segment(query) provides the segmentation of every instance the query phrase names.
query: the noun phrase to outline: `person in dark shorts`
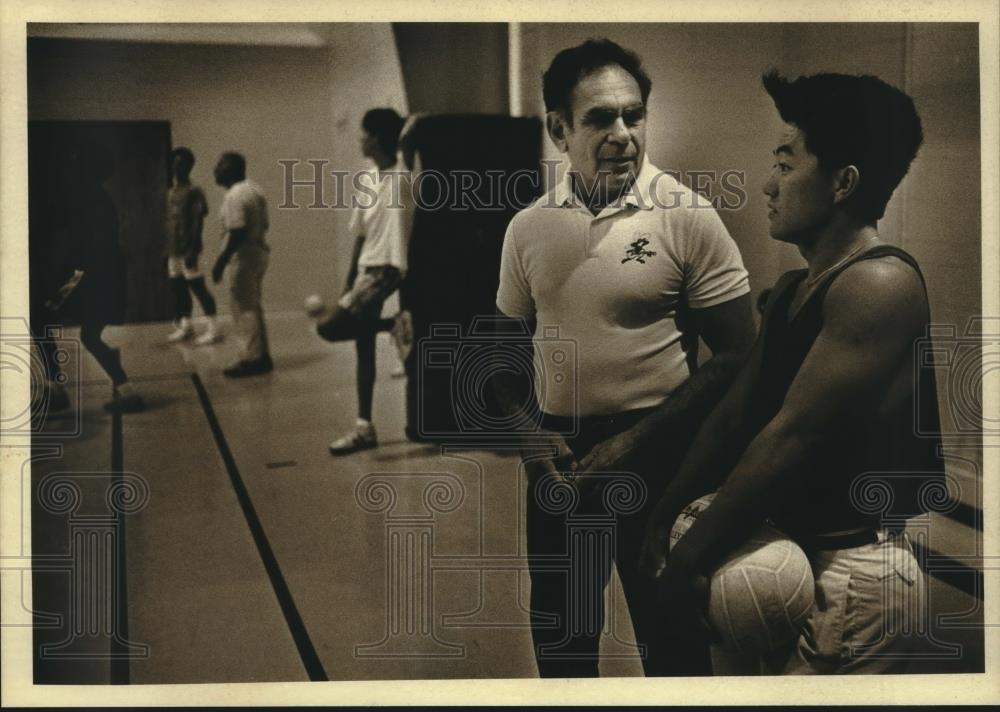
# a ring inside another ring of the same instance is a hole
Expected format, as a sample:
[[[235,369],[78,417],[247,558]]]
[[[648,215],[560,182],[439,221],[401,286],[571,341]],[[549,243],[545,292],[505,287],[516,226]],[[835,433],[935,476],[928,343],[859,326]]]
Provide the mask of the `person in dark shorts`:
[[[376,164],[377,171],[361,174],[363,190],[351,216],[349,231],[355,243],[345,292],[333,308],[322,311],[317,317],[317,333],[324,339],[331,342],[352,340],[356,342],[358,412],[355,427],[328,445],[332,455],[344,455],[377,446],[377,438],[372,419],[372,405],[376,368],[375,355],[376,335],[382,331],[390,331],[405,362],[412,336],[410,314],[403,310],[393,319],[381,318],[384,301],[398,289],[406,273],[408,242],[412,219],[408,178],[406,171],[396,171],[398,140],[405,121],[393,109],[379,108],[367,111],[362,121],[362,153]]]
[[[808,266],[784,274],[770,292],[757,345],[728,393],[704,422],[683,464],[651,516],[644,548],[644,569],[661,580],[669,602],[703,599],[706,580],[715,565],[765,519],[790,535],[810,557],[816,584],[816,606],[796,642],[752,664],[755,671],[786,674],[903,672],[915,656],[924,620],[925,578],[905,531],[906,519],[926,512],[928,486],[942,485],[943,463],[936,453],[941,440],[917,435],[913,422],[918,411],[925,426],[939,433],[937,395],[932,371],[915,375],[915,347],[927,333],[930,317],[926,286],[914,257],[881,239],[876,226],[922,143],[921,122],[910,97],[875,77],[819,74],[790,81],[773,72],[762,79],[784,123],[774,150],[775,164],[766,183],[771,237],[797,246]],[[667,555],[671,525],[688,501],[719,488],[713,501]],[[718,650],[713,657],[718,672],[747,667]],[[873,506],[872,493],[884,499],[885,507]]]
[[[195,296],[202,307],[207,323],[206,331],[194,339],[197,345],[214,344],[222,338],[216,323],[216,302],[207,287],[198,262],[203,248],[202,235],[204,219],[208,212],[207,201],[200,187],[191,183],[190,174],[196,160],[189,148],[179,147],[170,152],[173,184],[168,190],[166,204],[167,272],[174,298],[176,328],[166,339],[172,343],[186,340],[195,334],[190,320],[193,306],[191,295]]]

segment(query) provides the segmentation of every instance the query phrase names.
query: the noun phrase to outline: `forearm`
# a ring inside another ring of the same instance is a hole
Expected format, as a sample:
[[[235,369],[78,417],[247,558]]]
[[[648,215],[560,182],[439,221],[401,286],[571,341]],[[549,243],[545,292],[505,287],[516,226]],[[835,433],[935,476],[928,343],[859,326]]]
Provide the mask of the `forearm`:
[[[497,407],[501,415],[506,419],[520,417],[524,420],[513,424],[510,428],[511,432],[534,433],[537,429],[537,408],[526,409],[524,404],[531,404],[535,403],[532,384],[526,383],[524,378],[510,372],[501,372],[494,375],[492,379],[492,388]]]
[[[746,359],[745,353],[720,353],[712,357],[696,371],[659,406],[634,426],[633,431],[638,447],[647,447],[656,443],[689,439],[706,419],[729,387]]]
[[[232,257],[244,243],[246,238],[246,234],[244,230],[230,230],[228,232],[223,251],[218,257],[218,261],[222,264],[227,264]]]
[[[358,273],[358,264],[365,239],[365,235],[358,235],[353,246],[351,259],[347,279],[348,289],[352,285],[356,278]]]
[[[783,396],[781,408],[774,418],[753,438],[711,504],[680,541],[669,557],[679,556],[682,570],[687,565],[708,571],[750,531],[777,510],[776,503],[801,494],[805,484],[817,476],[812,465],[832,447],[830,437],[861,418],[870,416],[885,400],[902,368],[909,366],[914,342],[926,328],[926,298],[923,284],[912,270],[868,259],[846,270],[828,290],[822,306],[823,325]]]
[[[363,234],[357,236],[352,250],[351,265],[352,270],[357,270],[360,257],[365,240],[365,236]]]
[[[203,250],[203,244],[199,236],[189,241],[183,255],[182,255],[186,263],[193,263],[197,261]]]
[[[201,219],[197,219],[189,228],[191,237],[189,244],[188,254],[192,256],[200,255],[203,249],[203,242],[202,235],[203,225]]]
[[[530,434],[528,438],[522,438],[523,443],[537,445],[541,435],[540,421],[541,413],[538,407],[532,377],[517,365],[524,359],[529,363],[533,362],[534,352],[533,334],[535,329],[534,320],[520,317],[509,317],[498,311],[494,326],[494,334],[498,356],[509,354],[518,361],[510,363],[509,368],[496,369],[490,379],[490,385],[496,406],[501,416],[509,422],[508,429],[513,432]]]
[[[816,444],[802,433],[783,431],[781,427],[769,426],[752,441],[717,493],[710,507],[705,510],[678,543],[671,555],[678,557],[695,571],[710,572],[720,559],[746,538],[748,533],[763,522],[776,498],[793,483],[794,478],[802,475]]]
[[[720,407],[715,409],[703,423],[676,473],[662,494],[654,515],[669,527],[686,505],[698,497],[718,489],[740,456],[745,445],[745,438],[740,437],[742,419]]]

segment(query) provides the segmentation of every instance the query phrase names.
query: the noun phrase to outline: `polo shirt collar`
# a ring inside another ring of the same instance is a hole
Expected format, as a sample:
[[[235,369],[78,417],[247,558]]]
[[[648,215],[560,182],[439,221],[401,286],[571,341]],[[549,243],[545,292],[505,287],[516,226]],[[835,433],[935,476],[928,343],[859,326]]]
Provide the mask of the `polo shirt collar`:
[[[566,170],[561,180],[556,185],[554,189],[555,193],[555,202],[560,207],[565,207],[576,203],[577,201],[574,191],[570,170]]]
[[[622,206],[628,205],[642,209],[652,209],[653,205],[650,193],[653,178],[659,170],[649,162],[648,156],[644,155],[640,171],[633,184],[622,199]],[[582,205],[577,197],[573,188],[571,173],[568,169],[555,187],[555,201],[558,206]]]
[[[632,205],[641,209],[650,210],[654,207],[654,202],[651,198],[651,191],[653,187],[653,179],[660,170],[652,165],[647,156],[644,156],[642,166],[639,173],[624,199],[625,205]]]

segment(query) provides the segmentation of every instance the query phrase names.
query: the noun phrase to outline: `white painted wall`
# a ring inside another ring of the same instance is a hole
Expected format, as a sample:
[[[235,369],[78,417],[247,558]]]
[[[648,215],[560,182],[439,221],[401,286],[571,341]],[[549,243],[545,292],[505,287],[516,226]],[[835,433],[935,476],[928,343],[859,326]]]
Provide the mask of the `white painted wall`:
[[[342,211],[305,209],[311,201],[307,190],[295,193],[300,210],[279,209],[285,182],[281,159],[327,159],[331,169],[354,170],[365,166],[358,147],[362,113],[374,106],[391,106],[405,114],[406,104],[398,61],[388,22],[357,25],[337,24],[312,26],[327,44],[317,48],[33,39],[29,47],[29,118],[51,120],[165,120],[171,122],[173,143],[190,147],[198,158],[192,177],[205,187],[213,214],[225,193],[212,182],[212,167],[221,151],[238,150],[248,158],[248,174],[265,188],[270,203],[272,259],[265,285],[265,304],[270,310],[299,309],[306,293],[338,294],[351,250],[341,236],[348,217]],[[218,227],[214,214],[206,229],[206,263],[216,255]],[[302,163],[297,178],[310,176],[311,168]],[[327,202],[333,202],[332,181],[328,183]]]

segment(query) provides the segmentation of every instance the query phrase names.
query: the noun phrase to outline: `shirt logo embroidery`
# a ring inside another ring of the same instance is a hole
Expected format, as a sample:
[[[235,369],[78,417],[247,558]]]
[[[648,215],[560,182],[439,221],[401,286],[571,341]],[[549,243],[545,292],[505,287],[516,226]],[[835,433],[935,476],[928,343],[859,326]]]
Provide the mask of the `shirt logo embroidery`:
[[[649,244],[648,233],[636,233],[637,239],[632,242],[626,250],[626,257],[620,261],[623,264],[629,261],[634,260],[641,264],[645,264],[645,259],[656,255],[655,251],[646,250],[645,247]]]

